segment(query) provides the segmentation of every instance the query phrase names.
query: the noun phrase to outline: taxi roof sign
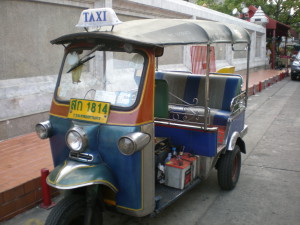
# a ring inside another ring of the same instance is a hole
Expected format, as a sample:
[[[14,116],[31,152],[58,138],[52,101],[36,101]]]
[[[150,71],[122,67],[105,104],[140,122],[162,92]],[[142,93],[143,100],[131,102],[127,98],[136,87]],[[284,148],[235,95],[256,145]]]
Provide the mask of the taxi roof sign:
[[[83,10],[81,13],[79,21],[76,27],[85,27],[83,28],[92,27],[113,26],[122,23],[118,18],[116,14],[113,9],[109,8],[94,8],[96,9],[91,9]]]

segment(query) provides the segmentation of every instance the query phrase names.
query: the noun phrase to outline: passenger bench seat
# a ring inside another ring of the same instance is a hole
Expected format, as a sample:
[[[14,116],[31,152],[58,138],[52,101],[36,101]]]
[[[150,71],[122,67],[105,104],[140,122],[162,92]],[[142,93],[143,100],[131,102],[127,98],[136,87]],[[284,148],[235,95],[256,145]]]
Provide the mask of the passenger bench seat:
[[[205,101],[204,103],[205,83],[205,75],[192,74],[173,72],[156,72],[156,79],[165,80],[169,87],[169,91],[171,94],[169,100],[169,111],[171,119],[176,113],[190,111],[196,112],[200,115],[204,115],[204,109]],[[211,110],[211,118],[212,125],[218,125],[225,126],[231,113],[230,108],[231,102],[234,97],[241,93],[241,89],[243,81],[241,75],[232,75],[228,76],[222,75],[214,74],[210,75],[209,106]],[[199,99],[197,105],[203,107],[188,106],[178,99],[179,98],[190,104],[195,104],[195,98]],[[198,120],[193,122],[199,122]],[[177,98],[173,96],[174,94]]]

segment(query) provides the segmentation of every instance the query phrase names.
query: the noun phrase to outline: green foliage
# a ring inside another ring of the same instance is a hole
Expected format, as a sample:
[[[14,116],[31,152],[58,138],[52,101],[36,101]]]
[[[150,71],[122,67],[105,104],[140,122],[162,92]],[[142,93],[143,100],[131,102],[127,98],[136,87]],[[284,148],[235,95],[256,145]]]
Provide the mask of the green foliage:
[[[299,32],[300,30],[300,0],[224,0],[223,3],[217,3],[223,1],[213,0],[198,0],[196,4],[203,6],[204,3],[209,8],[218,11],[231,15],[233,9],[236,8],[241,12],[241,3],[244,2],[246,6],[253,5],[257,7],[261,6],[262,10],[270,17],[283,23],[290,25]]]

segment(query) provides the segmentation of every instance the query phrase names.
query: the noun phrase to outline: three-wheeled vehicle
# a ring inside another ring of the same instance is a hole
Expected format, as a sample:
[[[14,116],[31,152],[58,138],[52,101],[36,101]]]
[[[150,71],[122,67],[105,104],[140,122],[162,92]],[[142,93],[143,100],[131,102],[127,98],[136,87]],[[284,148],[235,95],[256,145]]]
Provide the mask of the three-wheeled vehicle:
[[[247,153],[243,139],[248,127],[244,124],[248,81],[244,92],[242,88],[243,80],[239,74],[210,73],[210,46],[217,43],[244,44],[250,49],[250,37],[246,30],[238,26],[209,21],[172,19],[153,19],[137,20],[121,23],[112,9],[104,8],[84,10],[77,26],[84,27],[86,32],[69,34],[51,41],[51,44],[64,45],[64,55],[59,73],[51,108],[49,120],[36,125],[37,134],[43,139],[49,138],[55,168],[47,178],[47,183],[54,188],[65,190],[65,196],[53,209],[47,219],[46,225],[91,224],[102,224],[102,210],[106,208],[129,215],[140,217],[147,215],[155,215],[207,177],[214,166],[218,172],[218,183],[222,189],[229,190],[234,188],[239,178],[241,163],[241,153]],[[171,45],[200,45],[206,45],[206,57],[202,64],[206,69],[206,74],[195,74],[177,71],[158,71],[156,59],[164,54],[164,47]],[[247,66],[249,69],[249,52]]]

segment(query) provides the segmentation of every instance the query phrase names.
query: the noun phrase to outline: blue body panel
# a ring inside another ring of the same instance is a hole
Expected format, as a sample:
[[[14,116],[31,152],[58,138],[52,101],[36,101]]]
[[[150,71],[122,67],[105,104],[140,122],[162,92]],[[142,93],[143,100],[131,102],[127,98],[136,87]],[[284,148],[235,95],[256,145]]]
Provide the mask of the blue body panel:
[[[201,131],[194,129],[181,128],[167,125],[156,124],[155,129],[155,137],[168,137],[173,145],[180,146],[185,146],[185,152],[187,152],[199,155],[211,157],[215,156],[217,151],[217,131]]]
[[[230,124],[227,137],[227,146],[228,148],[229,140],[230,138],[235,131],[240,132],[244,129],[245,119],[245,111],[242,111],[238,116],[234,118]]]
[[[215,125],[226,126],[227,124],[228,118],[230,117],[231,113],[232,112],[221,110],[211,110],[211,115],[213,118],[213,123],[211,124]]]
[[[97,164],[103,161],[110,169],[117,183],[119,191],[116,195],[116,202],[118,206],[120,206],[132,209],[141,209],[142,205],[142,196],[141,183],[142,163],[142,159],[141,152],[137,152],[130,156],[126,156],[120,153],[117,146],[118,140],[122,136],[132,132],[136,132],[141,130],[140,126],[133,127],[131,126],[117,126],[94,123],[87,123],[83,128],[87,134],[89,142],[87,150],[84,152],[94,155],[94,161],[90,164]],[[65,142],[65,134],[72,126],[72,120],[53,116],[50,116],[50,121],[53,128],[53,135],[50,139],[51,148],[54,165],[55,167],[63,163],[68,157],[70,152]]]
[[[141,152],[137,152],[130,156],[126,156],[120,153],[117,146],[118,141],[120,137],[128,133],[140,131],[140,127],[110,126],[112,125],[102,125],[100,129],[99,136],[99,141],[98,150],[102,158],[108,165],[111,168],[116,179],[118,181],[119,191],[116,197],[117,205],[125,207],[132,209],[139,209],[143,206],[141,204],[142,200],[141,185],[142,159]]]
[[[72,125],[72,121],[71,120],[53,116],[52,117],[51,114],[49,119],[52,127],[53,133],[53,134],[50,138],[50,143],[52,155],[53,162],[55,167],[63,163],[68,157],[70,152],[66,144],[65,140],[65,136],[68,130]]]
[[[224,110],[230,111],[230,107],[233,96],[234,98],[238,93],[240,88],[239,86],[240,80],[235,77],[228,77],[226,80],[226,82],[224,90],[222,108]]]

